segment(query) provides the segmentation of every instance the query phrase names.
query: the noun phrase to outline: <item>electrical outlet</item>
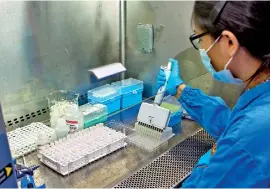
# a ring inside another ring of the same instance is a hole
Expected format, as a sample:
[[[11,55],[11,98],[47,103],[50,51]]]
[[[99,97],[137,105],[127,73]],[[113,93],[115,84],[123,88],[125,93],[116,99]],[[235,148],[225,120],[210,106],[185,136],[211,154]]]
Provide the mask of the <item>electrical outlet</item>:
[[[138,24],[137,27],[137,49],[140,51],[149,53],[153,51],[154,34],[153,33],[153,25],[151,24]]]

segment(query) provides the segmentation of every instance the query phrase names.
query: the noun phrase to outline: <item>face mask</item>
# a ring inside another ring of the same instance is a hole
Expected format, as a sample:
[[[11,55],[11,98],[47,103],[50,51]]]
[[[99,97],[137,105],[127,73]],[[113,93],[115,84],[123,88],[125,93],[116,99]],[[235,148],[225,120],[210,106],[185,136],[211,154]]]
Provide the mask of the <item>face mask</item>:
[[[206,51],[203,49],[199,49],[201,58],[203,63],[203,64],[208,71],[213,75],[214,79],[227,83],[239,85],[243,84],[243,81],[237,78],[236,77],[235,79],[230,71],[231,70],[227,70],[227,66],[229,65],[233,58],[233,57],[228,61],[223,70],[216,72],[211,63],[210,57],[208,56],[207,52],[214,46],[216,42],[220,39],[221,35],[214,41],[214,42]]]

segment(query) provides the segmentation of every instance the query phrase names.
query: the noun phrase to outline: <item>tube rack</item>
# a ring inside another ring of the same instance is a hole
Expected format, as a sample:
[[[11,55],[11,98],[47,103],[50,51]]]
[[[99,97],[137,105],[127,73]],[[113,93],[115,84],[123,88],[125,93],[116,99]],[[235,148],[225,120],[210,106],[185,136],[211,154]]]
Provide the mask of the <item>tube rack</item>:
[[[125,141],[126,135],[104,126],[102,123],[97,125],[89,128],[67,136],[67,137],[46,145],[42,147],[41,153],[42,155],[41,162],[62,175],[66,175],[94,161],[115,151],[127,145]]]
[[[34,122],[36,123],[31,123],[31,124],[14,130],[7,133],[9,143],[11,152],[13,158],[17,158],[24,155],[29,153],[37,149],[36,140],[37,142],[38,133],[45,133],[48,137],[52,137],[54,133],[53,129],[39,122]]]

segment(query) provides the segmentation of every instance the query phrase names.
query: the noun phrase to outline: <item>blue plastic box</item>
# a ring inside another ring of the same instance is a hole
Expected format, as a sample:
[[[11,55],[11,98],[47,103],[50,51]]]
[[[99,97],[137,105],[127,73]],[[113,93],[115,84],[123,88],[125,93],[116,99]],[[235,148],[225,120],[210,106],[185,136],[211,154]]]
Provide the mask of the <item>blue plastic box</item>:
[[[170,127],[174,127],[173,126],[178,124],[181,123],[182,117],[183,112],[181,108],[179,111],[171,114],[169,124],[168,126]]]
[[[98,103],[103,104],[107,106],[108,114],[110,114],[119,110],[120,110],[121,98],[121,91],[117,87],[107,84],[102,86],[88,91],[88,102],[92,104],[96,104]]]
[[[181,123],[183,111],[181,104],[175,98],[171,96],[166,96],[168,97],[164,97],[162,102],[161,106],[170,110],[171,110],[171,117],[170,115],[170,120],[168,126],[171,127],[172,127],[180,123]],[[174,111],[172,111],[173,110],[174,108]]]
[[[142,81],[131,78],[112,83],[112,86],[114,86],[120,89],[121,93],[121,108],[125,108],[130,107],[139,103],[142,102],[143,84],[143,82]]]

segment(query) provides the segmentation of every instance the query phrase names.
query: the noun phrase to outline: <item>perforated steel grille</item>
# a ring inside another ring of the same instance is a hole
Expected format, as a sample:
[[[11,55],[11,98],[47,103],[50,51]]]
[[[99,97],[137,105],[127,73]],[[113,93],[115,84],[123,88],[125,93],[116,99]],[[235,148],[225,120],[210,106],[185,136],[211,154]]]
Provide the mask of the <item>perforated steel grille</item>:
[[[137,172],[133,175],[116,186],[114,188],[169,188],[174,186],[180,182],[187,177],[190,173],[192,169],[200,157],[210,149],[215,142],[203,129],[192,136],[188,138],[152,162],[148,165]]]

